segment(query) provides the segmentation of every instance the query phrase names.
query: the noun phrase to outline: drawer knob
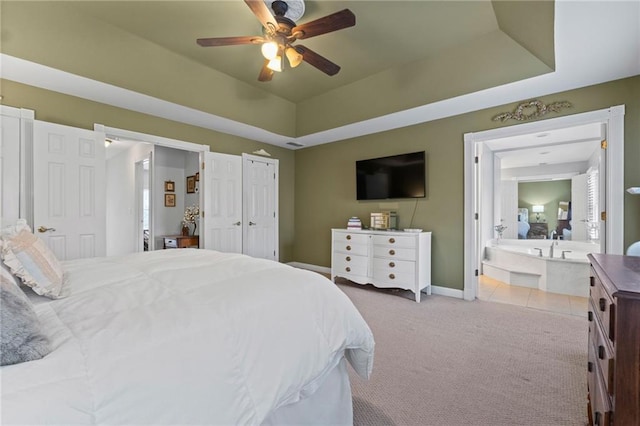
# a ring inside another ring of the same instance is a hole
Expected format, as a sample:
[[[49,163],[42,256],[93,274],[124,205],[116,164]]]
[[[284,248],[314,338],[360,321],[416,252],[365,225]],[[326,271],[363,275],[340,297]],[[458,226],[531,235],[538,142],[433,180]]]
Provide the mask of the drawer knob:
[[[590,276],[590,286],[593,287],[595,286],[595,278],[592,276]]]
[[[346,250],[350,251],[351,250],[351,246],[347,245],[349,246],[346,246]]]
[[[346,238],[347,240],[351,240],[351,235],[347,235]]]
[[[346,267],[345,269],[348,273],[349,271],[350,273],[351,269],[350,267]]]
[[[600,298],[599,301],[599,307],[602,312],[604,312],[606,309],[606,300],[604,298]]]
[[[389,254],[391,255],[395,255],[395,250],[391,249],[390,251],[389,249]]]
[[[604,346],[600,345],[598,347],[598,355],[599,359],[605,359],[605,350]]]
[[[393,274],[389,274],[389,278],[391,279],[395,279],[395,275]]]
[[[395,263],[394,262],[390,262],[389,265],[389,267],[393,268],[394,266],[395,268]]]
[[[395,239],[394,238],[390,238],[389,241],[389,243],[393,243],[391,244],[395,243]]]
[[[349,261],[347,262],[351,261],[351,257],[349,256],[347,256],[346,259],[346,261]]]

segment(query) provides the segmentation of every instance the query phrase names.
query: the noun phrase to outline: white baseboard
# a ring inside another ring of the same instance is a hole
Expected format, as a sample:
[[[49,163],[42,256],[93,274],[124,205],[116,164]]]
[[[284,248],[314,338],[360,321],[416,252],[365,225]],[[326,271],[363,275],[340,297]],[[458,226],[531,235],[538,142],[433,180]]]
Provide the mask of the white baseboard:
[[[453,289],[447,287],[437,286],[431,285],[432,294],[439,295],[461,299],[465,296],[463,290]],[[330,274],[332,268],[298,262],[288,262],[288,265],[299,268],[314,271],[316,272]]]
[[[431,287],[432,291],[432,294],[439,295],[456,298],[461,299],[463,299],[464,295],[464,294],[463,290],[454,289],[446,287],[432,285]]]

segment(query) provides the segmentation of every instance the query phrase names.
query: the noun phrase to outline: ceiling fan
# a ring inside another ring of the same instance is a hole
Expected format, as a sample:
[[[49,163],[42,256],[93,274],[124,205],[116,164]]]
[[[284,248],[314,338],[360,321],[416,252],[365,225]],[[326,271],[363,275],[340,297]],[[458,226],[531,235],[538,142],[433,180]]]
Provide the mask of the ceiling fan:
[[[277,0],[271,2],[272,14],[263,0],[244,0],[249,7],[264,27],[262,36],[246,36],[197,39],[197,44],[204,47],[250,44],[262,44],[262,51],[265,61],[257,80],[264,82],[271,80],[275,71],[281,72],[284,68],[284,57],[286,56],[290,66],[295,67],[304,61],[330,76],[337,74],[340,69],[338,65],[302,45],[292,45],[296,40],[309,38],[350,27],[355,25],[355,16],[348,8],[304,24],[298,25],[292,20],[284,16],[290,7],[285,1]]]

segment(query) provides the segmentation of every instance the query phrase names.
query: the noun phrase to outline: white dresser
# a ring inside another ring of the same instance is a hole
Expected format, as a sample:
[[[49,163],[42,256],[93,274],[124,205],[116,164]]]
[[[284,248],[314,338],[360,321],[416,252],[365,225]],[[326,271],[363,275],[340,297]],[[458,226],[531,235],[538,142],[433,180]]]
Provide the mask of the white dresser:
[[[416,302],[420,302],[421,290],[426,289],[426,294],[431,294],[431,232],[419,232],[356,230],[332,229],[332,249],[331,278],[334,282],[336,277],[342,277],[360,284],[372,284],[377,287],[384,288],[397,288],[414,291]]]

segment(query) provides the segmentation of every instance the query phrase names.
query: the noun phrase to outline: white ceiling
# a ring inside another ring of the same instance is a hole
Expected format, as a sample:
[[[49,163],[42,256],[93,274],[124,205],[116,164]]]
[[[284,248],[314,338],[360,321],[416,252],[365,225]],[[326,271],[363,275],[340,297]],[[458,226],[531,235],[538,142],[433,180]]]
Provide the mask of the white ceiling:
[[[295,138],[280,135],[249,125],[75,75],[4,54],[0,55],[0,69],[2,78],[161,117],[291,149],[287,142],[295,142],[305,147],[332,142],[425,122],[477,110],[515,102],[632,76],[640,75],[640,1],[587,1],[557,0],[555,4],[555,37],[556,71],[548,74],[417,107],[407,110]]]
[[[601,125],[596,123],[551,131],[493,140],[485,143],[501,160],[501,166],[504,169],[539,166],[587,161],[600,146],[601,136]]]

